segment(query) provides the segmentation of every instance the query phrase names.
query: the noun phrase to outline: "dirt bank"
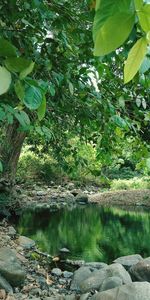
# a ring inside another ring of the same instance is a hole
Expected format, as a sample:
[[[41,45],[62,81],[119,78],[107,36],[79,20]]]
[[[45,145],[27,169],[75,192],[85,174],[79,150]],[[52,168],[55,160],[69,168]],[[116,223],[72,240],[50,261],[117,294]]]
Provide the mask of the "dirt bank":
[[[102,205],[111,205],[136,206],[143,206],[150,207],[150,190],[146,189],[141,190],[141,189],[137,190],[128,190],[110,191],[101,193],[97,193],[92,195],[89,195],[89,199],[92,204],[94,202]]]

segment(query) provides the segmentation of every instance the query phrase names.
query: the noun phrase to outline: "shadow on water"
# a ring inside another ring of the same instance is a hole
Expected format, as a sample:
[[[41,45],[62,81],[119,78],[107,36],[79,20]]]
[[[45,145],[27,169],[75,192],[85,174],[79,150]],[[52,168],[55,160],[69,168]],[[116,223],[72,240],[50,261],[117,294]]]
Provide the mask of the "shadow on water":
[[[50,212],[45,210],[40,212],[30,211],[25,211],[20,217],[17,225],[19,233],[35,240],[41,250],[53,255],[57,255],[59,249],[65,247],[69,249],[71,253],[69,258],[74,259],[83,259],[86,261],[99,261],[110,262],[120,256],[138,253],[145,257],[150,256],[150,212],[129,211],[118,208],[111,208],[95,206],[87,206],[85,207],[78,207],[72,210],[67,209],[55,212]]]

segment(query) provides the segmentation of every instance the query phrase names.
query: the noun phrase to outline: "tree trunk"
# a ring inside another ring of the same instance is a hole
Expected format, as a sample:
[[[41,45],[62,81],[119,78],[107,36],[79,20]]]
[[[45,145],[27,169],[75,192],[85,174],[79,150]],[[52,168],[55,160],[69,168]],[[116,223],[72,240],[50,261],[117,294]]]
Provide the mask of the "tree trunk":
[[[0,184],[0,193],[5,193],[3,192],[11,193],[13,187],[15,183],[15,179],[17,167],[18,162],[23,143],[25,139],[26,133],[21,131],[19,131],[19,124],[17,120],[15,120],[12,125],[8,125],[4,139],[4,140],[0,148],[0,159],[2,163],[3,167],[3,172],[1,173]]]

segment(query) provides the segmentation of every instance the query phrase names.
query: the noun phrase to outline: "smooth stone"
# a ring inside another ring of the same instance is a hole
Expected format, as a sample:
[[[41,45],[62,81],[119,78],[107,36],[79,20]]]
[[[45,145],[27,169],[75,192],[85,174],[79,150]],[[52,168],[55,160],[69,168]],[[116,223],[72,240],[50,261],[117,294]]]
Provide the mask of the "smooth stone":
[[[99,290],[101,285],[102,285],[102,284],[106,277],[106,273],[105,269],[101,269],[103,270],[97,270],[96,272],[92,272],[92,275],[87,278],[88,279],[82,280],[79,284],[79,289],[81,292],[82,293],[86,293],[91,291],[92,290]]]
[[[0,248],[0,274],[13,286],[18,286],[22,284],[24,282],[26,274],[15,254],[10,248],[4,247],[2,248]]]
[[[108,266],[106,263],[100,262],[87,262],[89,263],[85,263],[84,266],[90,267],[90,268],[94,270],[94,269],[98,269],[98,270]]]
[[[107,274],[107,278],[109,277],[116,276],[122,279],[123,284],[128,284],[132,282],[131,276],[129,274],[122,265],[118,263],[115,263],[110,265],[105,269]]]
[[[149,300],[150,298],[150,284],[147,282],[133,282],[133,283],[125,285],[109,290],[95,294],[91,299],[92,300]]]
[[[86,294],[81,295],[80,300],[85,300],[89,299],[90,293],[86,293]]]
[[[118,258],[113,261],[115,263],[119,263],[123,265],[128,271],[129,269],[129,268],[136,264],[140,261],[143,260],[142,256],[138,254],[134,254],[134,255],[123,256]]]
[[[121,278],[123,284],[127,284],[132,282],[131,278],[129,274],[121,264],[116,263],[111,265],[110,265],[107,267],[100,270],[96,270],[92,272],[91,276],[90,276],[86,279],[81,281],[79,284],[79,288],[82,293],[90,292],[92,290],[100,290],[101,286],[102,285],[104,280],[110,277],[115,276]]]
[[[0,289],[4,289],[7,293],[13,293],[13,290],[11,286],[7,280],[2,276],[0,274]]]
[[[122,284],[122,280],[121,278],[116,276],[111,276],[113,277],[106,278],[103,282],[101,286],[100,291],[104,291],[115,288],[116,287],[121,286]]]
[[[65,271],[63,273],[64,278],[69,278],[73,276],[73,272]]]
[[[35,241],[29,238],[24,236],[20,236],[18,239],[18,242],[21,247],[23,247],[23,249],[30,249],[35,246]]]
[[[8,235],[12,236],[12,237],[16,235],[16,231],[14,227],[13,226],[9,226],[8,229]]]
[[[51,271],[52,275],[61,276],[62,274],[62,273],[61,269],[57,268],[53,268]]]
[[[130,271],[130,273],[133,278],[134,279],[140,281],[146,281],[150,282],[150,261],[148,260],[143,260],[137,263],[137,264],[132,266],[129,271]]]
[[[75,294],[70,294],[72,295],[66,295],[64,299],[67,300],[76,300],[77,299]]]
[[[91,276],[92,273],[89,267],[85,267],[83,266],[81,267],[77,270],[74,272],[74,274],[71,284],[70,288],[71,290],[75,290],[79,291],[80,290],[80,286],[81,282]]]

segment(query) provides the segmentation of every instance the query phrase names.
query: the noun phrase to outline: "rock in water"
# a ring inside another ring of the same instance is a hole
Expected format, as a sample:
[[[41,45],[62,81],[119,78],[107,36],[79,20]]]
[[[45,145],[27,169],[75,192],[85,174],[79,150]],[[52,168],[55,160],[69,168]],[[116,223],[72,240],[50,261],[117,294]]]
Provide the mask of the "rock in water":
[[[125,285],[109,290],[95,294],[91,299],[92,300],[149,300],[150,298],[150,283],[146,282],[136,282],[129,284]]]
[[[16,256],[12,250],[6,247],[2,247],[4,248],[0,248],[0,274],[13,286],[17,286],[21,285],[24,281],[25,277],[25,272]]]

